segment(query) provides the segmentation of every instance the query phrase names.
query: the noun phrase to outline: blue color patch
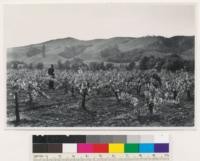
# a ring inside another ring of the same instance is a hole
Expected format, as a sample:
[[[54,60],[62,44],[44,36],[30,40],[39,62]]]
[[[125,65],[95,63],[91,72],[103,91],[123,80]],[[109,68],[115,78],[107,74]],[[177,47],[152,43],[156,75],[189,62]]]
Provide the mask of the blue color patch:
[[[142,153],[154,153],[154,144],[146,143],[142,144],[139,144],[139,152]]]

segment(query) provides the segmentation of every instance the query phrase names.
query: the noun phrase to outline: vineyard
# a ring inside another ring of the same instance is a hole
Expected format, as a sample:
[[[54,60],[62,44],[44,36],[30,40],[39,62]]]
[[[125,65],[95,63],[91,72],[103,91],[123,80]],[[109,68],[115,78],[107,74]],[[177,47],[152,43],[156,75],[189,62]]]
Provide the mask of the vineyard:
[[[65,70],[55,70],[55,78],[49,77],[46,69],[41,70],[19,69],[9,69],[7,75],[7,121],[9,126],[36,127],[83,127],[87,126],[104,127],[127,127],[168,126],[194,126],[194,73],[179,70],[175,72],[170,72],[165,70],[157,71],[153,69],[149,70],[134,70],[130,71],[124,70],[89,71],[77,70],[79,71]],[[48,89],[48,83],[50,80],[54,82],[55,89]]]

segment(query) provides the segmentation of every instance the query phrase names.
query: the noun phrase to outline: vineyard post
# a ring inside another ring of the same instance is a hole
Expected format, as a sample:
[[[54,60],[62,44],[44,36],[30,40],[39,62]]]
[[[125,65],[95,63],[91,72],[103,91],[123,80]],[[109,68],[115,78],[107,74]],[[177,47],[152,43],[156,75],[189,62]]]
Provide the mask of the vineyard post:
[[[115,91],[115,90],[112,86],[111,88],[114,94],[117,101],[117,102],[121,102],[120,101],[117,91]]]
[[[20,118],[19,109],[18,97],[18,93],[16,91],[15,93],[15,109],[16,121],[17,123],[20,122]]]
[[[140,95],[141,87],[142,87],[141,80],[137,81],[136,91],[138,95]]]
[[[117,92],[114,92],[115,96],[117,100],[117,102],[120,102],[120,100]]]
[[[173,98],[175,101],[177,97],[177,93],[178,94],[176,90],[173,90]]]
[[[152,102],[148,104],[148,106],[150,114],[151,116],[153,113],[154,103]]]
[[[136,116],[139,121],[141,114],[140,108],[138,106],[136,110],[138,110],[136,112]]]
[[[72,97],[75,97],[74,91],[74,87],[72,85],[71,89],[71,93]]]
[[[190,90],[187,90],[187,99],[190,100],[191,100],[191,97]]]
[[[81,105],[84,110],[86,110],[85,104],[86,94],[87,94],[85,90],[82,94],[82,100]]]
[[[28,87],[28,91],[29,99],[29,107],[32,108],[32,103],[33,101],[31,93],[31,87],[29,83]]]

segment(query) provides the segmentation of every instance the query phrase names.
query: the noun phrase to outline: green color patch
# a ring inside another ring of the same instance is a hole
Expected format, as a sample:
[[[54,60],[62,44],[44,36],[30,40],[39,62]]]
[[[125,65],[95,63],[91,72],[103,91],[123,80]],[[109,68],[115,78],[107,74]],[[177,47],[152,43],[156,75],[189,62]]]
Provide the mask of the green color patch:
[[[125,153],[138,153],[139,151],[139,144],[125,144],[124,149]]]

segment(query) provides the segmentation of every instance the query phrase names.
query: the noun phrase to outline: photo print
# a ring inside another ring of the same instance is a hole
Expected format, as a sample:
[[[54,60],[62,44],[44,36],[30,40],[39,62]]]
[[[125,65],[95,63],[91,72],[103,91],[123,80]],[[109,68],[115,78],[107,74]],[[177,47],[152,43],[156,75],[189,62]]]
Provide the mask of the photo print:
[[[161,4],[157,3],[151,4],[130,3],[108,4],[91,4],[10,4],[4,5],[4,42],[7,59],[7,100],[6,121],[7,127],[110,127],[127,127],[194,127],[194,97],[195,28],[195,6],[191,4]]]

